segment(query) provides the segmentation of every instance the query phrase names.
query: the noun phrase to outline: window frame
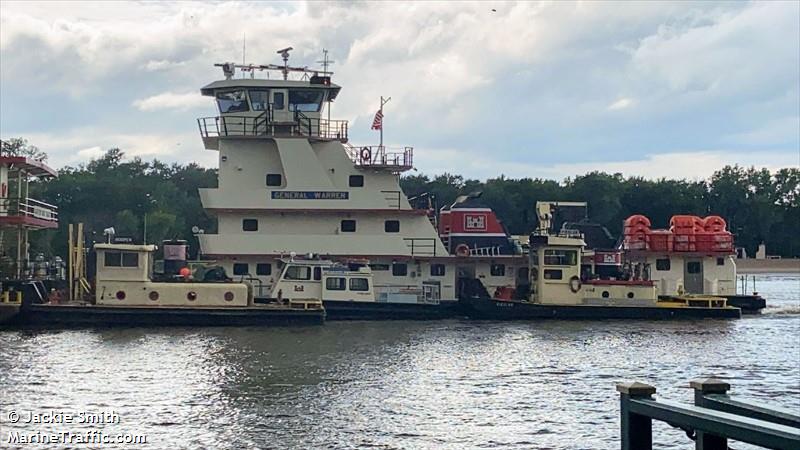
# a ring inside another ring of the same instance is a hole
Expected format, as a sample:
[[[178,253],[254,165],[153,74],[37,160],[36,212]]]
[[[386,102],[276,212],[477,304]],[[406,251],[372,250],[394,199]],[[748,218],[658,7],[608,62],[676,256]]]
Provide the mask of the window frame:
[[[139,252],[126,252],[122,251],[122,258],[121,263],[123,268],[139,268]],[[126,261],[126,256],[127,258],[134,257],[133,262],[129,261],[131,260]]]
[[[438,277],[442,277],[446,276],[446,264],[433,263],[431,264],[430,265],[430,276]],[[442,269],[440,270],[434,270],[436,269]]]
[[[247,232],[257,232],[259,229],[259,221],[258,219],[250,218],[243,218],[242,221],[242,231]],[[252,224],[255,223],[255,227],[247,227],[246,224]]]
[[[408,275],[408,264],[406,263],[393,263],[391,268],[392,274],[394,276],[402,276],[404,277]],[[402,267],[402,271],[398,269]],[[403,273],[398,273],[401,272]]]
[[[544,269],[543,274],[543,279],[545,280],[552,281],[563,280],[563,270],[561,269]],[[557,273],[557,278],[552,275],[556,275]]]
[[[578,264],[578,254],[577,250],[557,249],[548,248],[544,250],[543,261],[545,266],[554,266],[571,267]]]
[[[297,265],[290,265],[286,270],[283,277],[284,280],[297,281],[310,281],[312,276],[312,272],[311,267],[307,266]],[[297,277],[299,278],[289,277],[290,269],[306,269],[307,277],[303,278]]]
[[[364,277],[353,277],[348,279],[348,290],[354,292],[367,292],[370,290],[369,279]],[[354,288],[354,281],[363,281],[366,285],[362,287]]]
[[[249,263],[239,262],[235,262],[234,264],[233,262],[232,272],[234,276],[242,276],[249,275],[250,273]],[[244,271],[242,274],[240,270],[237,270],[237,268],[242,269],[240,268],[244,267]]]
[[[325,281],[325,289],[329,291],[347,291],[347,282],[345,277],[328,277]],[[337,287],[331,287],[330,283],[333,279],[337,281]]]
[[[256,275],[259,276],[271,276],[272,274],[272,263],[256,263]],[[265,267],[268,269],[265,271],[260,270],[263,268]]]
[[[340,231],[346,233],[355,233],[357,229],[357,221],[354,219],[344,219],[340,221]],[[346,230],[345,228],[345,223],[349,224],[348,225],[352,223],[352,229],[348,229],[351,228],[348,226]]]
[[[498,277],[503,276],[503,278],[506,274],[506,268],[505,264],[490,264],[490,275],[493,276]]]
[[[655,262],[656,271],[670,271],[671,269],[671,258],[657,258]]]
[[[122,251],[104,251],[104,267],[122,267]],[[112,257],[117,261],[112,261],[112,264],[108,264]]]
[[[267,173],[265,179],[265,185],[268,187],[279,187],[283,185],[283,178],[281,173]],[[270,182],[270,177],[273,177],[273,181],[275,176],[278,180],[277,184],[273,183]]]
[[[387,233],[399,233],[400,231],[400,221],[395,219],[384,220],[384,231]],[[396,224],[396,228],[390,229],[389,225],[391,224]]]
[[[349,187],[364,187],[364,176],[362,175],[349,175],[348,183]],[[354,184],[354,180],[360,180],[360,182]]]
[[[215,93],[215,98],[220,114],[225,114],[242,112],[246,112],[250,111],[249,102],[249,96],[245,89],[234,89],[230,90],[220,91]],[[238,102],[245,107],[243,109],[238,109],[232,110],[230,107],[223,111],[222,106],[220,100],[230,101],[231,103]],[[238,92],[242,93],[242,100],[228,100],[220,97],[226,94],[231,94]]]
[[[253,88],[247,90],[248,99],[250,103],[250,107],[252,111],[264,111],[268,109],[270,104],[270,100],[269,89],[257,88]],[[266,94],[266,98],[262,99],[266,101],[256,103],[253,99],[252,93],[257,92]],[[256,108],[255,104],[264,105],[264,108]]]

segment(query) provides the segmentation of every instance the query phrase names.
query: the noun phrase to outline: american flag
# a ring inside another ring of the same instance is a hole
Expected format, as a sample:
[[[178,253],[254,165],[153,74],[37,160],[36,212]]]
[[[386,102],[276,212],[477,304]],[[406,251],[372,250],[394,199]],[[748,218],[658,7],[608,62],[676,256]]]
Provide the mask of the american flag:
[[[383,115],[382,110],[378,110],[375,115],[371,129],[375,130],[379,130],[382,129],[382,123]]]

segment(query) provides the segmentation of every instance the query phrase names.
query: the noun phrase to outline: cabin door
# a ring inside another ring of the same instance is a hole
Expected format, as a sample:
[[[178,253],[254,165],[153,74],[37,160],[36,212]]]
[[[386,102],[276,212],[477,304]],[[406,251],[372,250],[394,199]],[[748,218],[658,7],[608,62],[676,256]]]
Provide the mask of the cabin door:
[[[687,294],[704,294],[703,262],[702,259],[696,258],[687,258],[684,263],[684,288]]]
[[[288,93],[286,89],[272,89],[270,92],[270,101],[272,108],[273,122],[282,123],[292,122],[293,118],[290,113],[288,106]]]

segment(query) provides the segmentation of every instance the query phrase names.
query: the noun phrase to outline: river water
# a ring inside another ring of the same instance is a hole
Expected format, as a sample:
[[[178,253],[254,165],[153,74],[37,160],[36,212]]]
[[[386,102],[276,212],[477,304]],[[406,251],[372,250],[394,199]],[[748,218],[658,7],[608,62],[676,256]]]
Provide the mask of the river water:
[[[145,436],[146,445],[121,445],[117,448],[198,449],[225,448],[414,448],[437,449],[493,448],[548,449],[619,449],[619,410],[615,382],[637,380],[656,385],[662,397],[690,402],[693,394],[686,387],[690,379],[714,375],[729,380],[735,395],[800,410],[800,276],[761,275],[756,285],[770,306],[763,315],[731,321],[652,322],[642,321],[604,321],[474,322],[457,320],[428,322],[329,322],[326,326],[277,329],[247,328],[156,328],[48,331],[0,331],[0,448],[34,448],[47,446],[9,444],[8,437],[49,433],[100,431],[106,436],[128,433]],[[29,414],[71,413],[78,422],[81,413],[113,412],[115,424],[25,424]],[[693,449],[685,434],[657,422],[653,429],[659,449]],[[18,423],[12,423],[11,411],[18,415]],[[749,447],[736,443],[736,450]]]

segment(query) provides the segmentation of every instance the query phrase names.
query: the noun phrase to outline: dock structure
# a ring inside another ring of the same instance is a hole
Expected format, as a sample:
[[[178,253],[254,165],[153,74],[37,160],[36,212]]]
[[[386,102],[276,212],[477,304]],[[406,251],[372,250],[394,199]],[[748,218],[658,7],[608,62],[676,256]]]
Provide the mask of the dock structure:
[[[616,389],[620,393],[621,433],[621,449],[626,450],[651,450],[653,446],[652,421],[659,420],[686,431],[687,437],[695,441],[696,450],[728,450],[728,439],[771,449],[790,450],[800,448],[800,415],[793,411],[729,397],[730,384],[718,379],[709,378],[693,381],[689,384],[694,390],[694,404],[689,405],[667,400],[653,398],[657,388],[640,382],[617,384]]]

